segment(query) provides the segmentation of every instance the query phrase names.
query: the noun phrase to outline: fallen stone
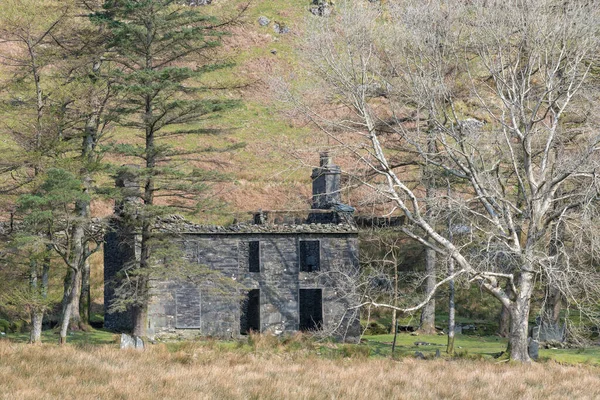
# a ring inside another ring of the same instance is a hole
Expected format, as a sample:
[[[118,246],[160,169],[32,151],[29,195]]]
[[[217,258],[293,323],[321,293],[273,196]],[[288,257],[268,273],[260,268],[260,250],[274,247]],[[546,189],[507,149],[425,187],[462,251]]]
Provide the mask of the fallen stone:
[[[145,344],[142,338],[138,337],[135,337],[135,348],[139,350],[143,350],[145,346]]]
[[[129,335],[123,333],[121,334],[120,345],[120,349],[130,349],[135,348],[135,341],[133,337]]]
[[[145,345],[143,339],[139,337],[135,336],[127,335],[129,334],[122,333],[121,336],[120,345],[120,349],[124,350],[125,349],[132,349],[143,350]]]
[[[286,34],[290,32],[290,30],[286,25],[281,23],[275,22],[273,28],[276,33],[281,34]]]
[[[258,22],[260,26],[265,26],[269,25],[270,21],[266,16],[261,16],[258,18]]]
[[[528,351],[530,358],[534,360],[538,360],[539,356],[539,342],[536,340],[530,337],[528,347]]]
[[[327,4],[320,4],[320,5],[312,7],[309,9],[312,14],[317,16],[324,17],[328,17],[331,15],[332,11],[332,7],[331,7]]]

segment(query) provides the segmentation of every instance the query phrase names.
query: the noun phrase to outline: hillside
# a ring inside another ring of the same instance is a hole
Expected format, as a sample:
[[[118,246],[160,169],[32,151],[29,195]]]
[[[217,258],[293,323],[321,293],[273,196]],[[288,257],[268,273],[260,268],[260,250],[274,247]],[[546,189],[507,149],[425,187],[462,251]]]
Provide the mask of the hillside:
[[[231,182],[214,188],[215,195],[226,203],[226,215],[260,209],[305,209],[310,205],[310,175],[312,166],[318,163],[318,151],[325,149],[326,139],[303,121],[295,120],[285,114],[275,87],[278,79],[284,78],[295,84],[303,75],[300,57],[306,19],[313,17],[308,10],[309,3],[284,0],[256,0],[249,3],[239,0],[216,0],[201,10],[224,20],[235,19],[218,53],[219,61],[232,62],[233,67],[205,75],[202,84],[217,88],[212,94],[222,98],[243,100],[241,107],[214,117],[208,125],[223,130],[222,134],[199,137],[189,137],[176,144],[180,148],[218,149],[235,144],[246,144],[243,148],[230,152],[209,151],[202,155],[201,166],[228,174]],[[121,143],[130,143],[138,140],[133,132],[115,125],[110,133],[111,139]],[[111,202],[95,202],[93,213],[99,216],[110,214],[112,207]],[[14,76],[14,70],[5,65],[0,67],[0,81]],[[0,148],[11,149],[11,138],[1,137]],[[280,34],[274,30],[275,23],[285,27],[290,31]],[[113,156],[108,156],[116,165],[130,161]],[[226,222],[232,217],[214,216],[214,222]],[[259,17],[269,18],[269,25],[261,26],[258,21]],[[10,49],[10,44],[3,44],[3,49]]]
[[[279,96],[274,87],[279,77],[292,78],[301,67],[300,55],[305,19],[309,18],[308,3],[280,0],[273,1],[259,0],[250,3],[249,8],[241,15],[239,24],[233,28],[230,37],[226,38],[223,53],[224,57],[233,57],[236,66],[224,73],[220,71],[207,78],[224,85],[231,84],[243,87],[228,91],[227,96],[238,97],[243,100],[243,108],[223,114],[219,124],[232,130],[221,137],[213,137],[207,145],[218,146],[226,144],[245,142],[246,146],[232,154],[224,153],[211,156],[208,162],[234,177],[235,182],[223,189],[219,196],[229,204],[231,211],[250,211],[258,209],[305,209],[310,203],[310,166],[315,164],[325,139],[300,122],[286,118],[278,104]],[[231,14],[232,7],[240,9],[246,3],[242,1],[216,1],[206,9],[217,14]],[[289,27],[289,32],[284,34],[276,33],[274,27],[277,23]],[[261,26],[258,21],[259,17],[267,17],[271,22],[266,26]]]

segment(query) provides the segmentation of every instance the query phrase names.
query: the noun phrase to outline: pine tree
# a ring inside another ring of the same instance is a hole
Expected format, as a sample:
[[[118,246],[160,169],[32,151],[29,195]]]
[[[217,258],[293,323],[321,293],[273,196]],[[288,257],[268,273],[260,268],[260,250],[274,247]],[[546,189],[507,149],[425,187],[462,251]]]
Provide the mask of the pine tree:
[[[198,124],[203,120],[238,105],[237,101],[206,98],[206,88],[191,87],[203,73],[229,65],[210,62],[225,33],[224,28],[215,18],[201,14],[199,9],[177,5],[173,0],[107,0],[104,5],[104,11],[95,15],[94,20],[107,26],[111,34],[108,46],[109,59],[122,67],[115,76],[117,90],[123,98],[123,104],[119,109],[121,125],[139,131],[144,143],[116,146],[121,154],[141,160],[141,168],[131,170],[137,175],[141,185],[140,208],[137,212],[137,228],[141,235],[140,263],[128,272],[129,281],[120,286],[120,300],[117,308],[127,307],[133,312],[134,335],[145,336],[149,273],[153,258],[163,251],[162,244],[154,229],[158,218],[176,210],[192,211],[206,198],[208,182],[223,179],[218,174],[192,167],[191,161],[196,158],[198,150],[180,149],[171,145],[173,139],[187,135],[212,134],[216,131]],[[191,61],[200,67],[190,68]]]
[[[35,190],[44,178],[44,172],[55,162],[57,153],[62,152],[56,139],[57,125],[52,113],[48,93],[53,84],[48,72],[55,59],[53,38],[63,26],[69,9],[69,4],[51,0],[38,1],[28,0],[20,1],[8,0],[0,3],[0,63],[11,73],[11,78],[6,80],[3,89],[5,102],[0,103],[3,120],[1,133],[10,139],[10,145],[5,148],[1,155],[0,173],[3,177],[0,192],[5,198],[5,202],[12,205],[18,195]],[[19,264],[16,260],[25,257],[28,268],[29,291],[19,291],[28,295],[31,324],[30,342],[38,344],[41,340],[41,326],[47,306],[48,279],[51,249],[47,243],[49,232],[38,232],[33,237],[13,232],[13,236],[8,244],[9,251],[13,256],[9,262]],[[16,244],[20,249],[15,254],[10,247]],[[44,15],[35,11],[44,8]],[[22,302],[28,296],[19,296]],[[40,246],[45,241],[47,246]]]
[[[37,243],[45,241],[47,246],[39,256],[29,255],[31,290],[40,294],[48,293],[47,281],[52,254],[69,253],[64,283],[63,311],[72,310],[62,317],[61,342],[65,342],[67,328],[80,326],[80,291],[84,312],[89,304],[89,290],[79,289],[88,287],[90,244],[94,240],[89,235],[91,222],[90,203],[93,193],[92,183],[101,168],[100,138],[111,117],[107,115],[108,105],[112,98],[108,76],[101,75],[103,34],[98,26],[93,26],[82,10],[83,4],[73,1],[10,1],[0,4],[0,43],[12,46],[0,48],[0,62],[8,67],[14,74],[5,87],[9,100],[1,105],[7,121],[2,130],[12,141],[13,146],[4,153],[0,173],[10,173],[10,179],[3,179],[0,193],[7,194],[7,203],[12,203],[19,194],[36,194],[45,182],[49,169],[69,170],[81,183],[80,190],[86,195],[77,198],[77,203],[67,208],[73,215],[60,215],[66,220],[53,222],[58,226],[68,220],[72,223],[65,226],[70,230],[63,238],[48,231],[34,233],[29,227],[27,232],[15,232],[15,237],[31,235],[38,238]],[[43,313],[32,308],[32,342],[39,342]],[[67,241],[71,248],[63,248],[64,237],[79,239]],[[39,13],[40,6],[44,8],[45,14]],[[21,213],[16,215],[17,219],[25,217]],[[40,249],[38,245],[28,249]]]

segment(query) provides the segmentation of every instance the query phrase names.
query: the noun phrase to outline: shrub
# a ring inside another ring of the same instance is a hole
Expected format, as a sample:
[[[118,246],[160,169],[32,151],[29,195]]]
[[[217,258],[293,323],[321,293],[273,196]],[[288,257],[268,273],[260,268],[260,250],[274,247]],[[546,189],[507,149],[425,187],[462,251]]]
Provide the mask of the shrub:
[[[389,329],[384,325],[375,321],[370,321],[367,326],[366,321],[361,321],[361,327],[364,332],[364,335],[376,335],[385,334],[389,333]]]
[[[260,333],[250,332],[248,335],[248,343],[253,350],[256,351],[275,350],[279,350],[280,341],[276,336],[266,333],[262,334]]]
[[[9,331],[10,326],[10,322],[4,319],[0,319],[0,332],[8,333]]]
[[[344,344],[339,347],[342,357],[365,359],[369,357],[370,353],[370,347],[366,346],[350,344]]]
[[[502,307],[496,299],[488,293],[482,291],[478,287],[472,286],[465,290],[459,290],[456,294],[456,312],[457,314],[470,319],[487,320],[494,318],[499,315]]]

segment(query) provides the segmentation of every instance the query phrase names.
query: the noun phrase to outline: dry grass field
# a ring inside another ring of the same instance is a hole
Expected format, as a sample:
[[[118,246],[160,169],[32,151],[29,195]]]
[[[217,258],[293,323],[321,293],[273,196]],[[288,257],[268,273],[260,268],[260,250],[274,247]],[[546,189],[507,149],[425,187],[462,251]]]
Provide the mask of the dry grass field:
[[[54,345],[31,346],[0,340],[0,399],[277,399],[560,399],[600,399],[600,369],[592,366],[566,366],[553,363],[522,365],[466,360],[447,361],[443,360],[424,361],[407,358],[400,361],[362,357],[326,359],[300,349],[293,352],[280,352],[257,348],[250,352],[189,343],[175,349],[162,345],[152,346],[144,352],[120,351],[113,346],[71,346],[58,347]]]

